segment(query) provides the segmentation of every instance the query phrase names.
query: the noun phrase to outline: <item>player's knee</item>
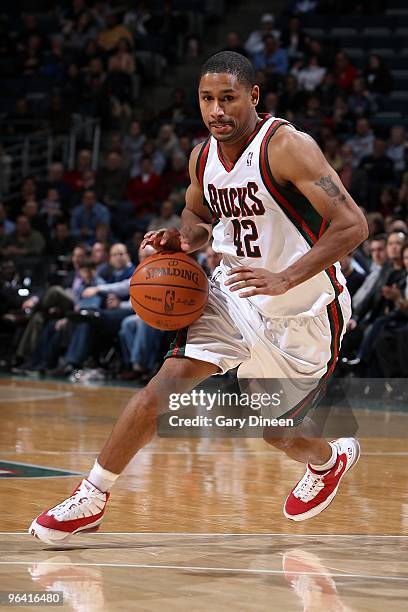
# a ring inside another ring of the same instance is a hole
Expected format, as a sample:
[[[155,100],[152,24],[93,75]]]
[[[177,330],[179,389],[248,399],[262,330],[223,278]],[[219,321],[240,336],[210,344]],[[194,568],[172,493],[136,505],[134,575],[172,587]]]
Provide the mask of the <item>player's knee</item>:
[[[265,427],[263,431],[263,435],[264,441],[271,445],[280,450],[286,451],[292,446],[293,442],[293,438],[284,436],[282,431],[279,432],[276,428],[270,427]]]

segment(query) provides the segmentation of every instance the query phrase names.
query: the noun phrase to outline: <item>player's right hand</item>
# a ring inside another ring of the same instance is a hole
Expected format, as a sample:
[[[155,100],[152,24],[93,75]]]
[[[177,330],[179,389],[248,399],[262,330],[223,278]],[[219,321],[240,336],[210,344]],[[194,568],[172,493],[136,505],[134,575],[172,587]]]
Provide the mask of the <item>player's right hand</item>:
[[[159,252],[162,251],[178,251],[183,250],[182,245],[183,240],[179,231],[175,228],[171,228],[167,229],[165,228],[159,230],[147,232],[144,237],[141,244],[142,249],[149,245]]]

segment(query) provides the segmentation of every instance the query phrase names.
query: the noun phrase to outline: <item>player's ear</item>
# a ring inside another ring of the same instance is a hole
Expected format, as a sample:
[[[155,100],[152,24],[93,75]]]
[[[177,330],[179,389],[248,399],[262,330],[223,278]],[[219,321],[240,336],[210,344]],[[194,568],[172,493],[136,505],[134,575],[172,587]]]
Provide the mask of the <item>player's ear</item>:
[[[259,102],[260,94],[259,86],[258,85],[254,85],[252,88],[251,93],[251,100],[254,106],[257,106]]]

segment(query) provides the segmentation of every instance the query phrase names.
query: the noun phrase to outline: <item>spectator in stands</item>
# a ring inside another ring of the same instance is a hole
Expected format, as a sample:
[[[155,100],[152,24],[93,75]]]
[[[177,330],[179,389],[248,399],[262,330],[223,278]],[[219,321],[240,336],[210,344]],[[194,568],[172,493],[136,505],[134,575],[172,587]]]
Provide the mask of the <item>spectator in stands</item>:
[[[352,303],[353,309],[359,309],[363,301],[373,288],[377,281],[383,267],[387,260],[387,253],[386,248],[387,238],[385,234],[379,234],[373,236],[369,241],[369,251],[371,258],[371,263],[370,270],[359,289],[354,293]]]
[[[341,270],[346,279],[347,283],[347,288],[352,298],[363,283],[365,276],[353,266],[353,261],[352,254],[345,255],[340,261]]]
[[[45,246],[45,241],[41,233],[33,229],[27,216],[23,215],[19,215],[16,220],[16,225],[15,230],[6,237],[5,245],[1,253],[3,257],[12,258],[18,265],[28,263],[31,258],[38,258],[43,253]]]
[[[13,261],[9,259],[5,259],[0,264],[0,330],[2,330],[6,321],[11,322],[15,322],[18,316],[23,316],[25,308],[31,304],[28,301],[29,290],[22,284],[19,274]]]
[[[8,219],[7,212],[6,208],[4,204],[0,202],[0,223],[2,224],[4,231],[4,235],[7,235],[12,233],[15,229],[15,223]]]
[[[27,217],[29,221],[31,228],[36,231],[40,233],[45,240],[48,241],[50,236],[49,231],[49,227],[47,223],[43,216],[39,214],[39,209],[38,204],[36,200],[31,198],[25,202],[21,210],[21,214]]]
[[[325,142],[323,148],[323,153],[326,159],[333,168],[338,172],[343,168],[343,161],[342,157],[340,153],[340,148],[339,141],[334,137],[329,137]]]
[[[336,85],[339,89],[348,93],[352,92],[353,84],[358,75],[357,69],[355,67],[351,62],[347,54],[343,51],[339,51],[336,55],[335,59],[335,63],[334,70],[336,78]]]
[[[320,133],[325,121],[325,116],[321,104],[320,97],[316,94],[313,93],[309,95],[304,112],[300,112],[295,118],[296,122],[308,133],[312,135],[316,140],[320,140]]]
[[[52,162],[49,168],[46,181],[40,185],[40,193],[43,197],[47,197],[48,192],[50,189],[54,189],[58,191],[60,199],[64,208],[66,207],[70,198],[72,192],[71,183],[71,178],[68,172],[64,178],[64,165],[60,162]]]
[[[129,181],[127,193],[127,198],[132,202],[134,209],[134,214],[136,218],[134,222],[134,228],[144,231],[152,217],[154,212],[154,208],[162,189],[162,182],[161,177],[154,172],[152,161],[149,157],[143,157],[141,164],[141,171],[139,175]]]
[[[119,41],[123,39],[128,40],[132,46],[132,36],[127,27],[122,24],[118,24],[116,15],[112,12],[106,15],[106,29],[105,29],[99,33],[98,40],[99,45],[107,52],[111,51],[118,45]]]
[[[321,83],[324,77],[327,69],[321,66],[318,57],[313,55],[309,57],[306,66],[300,69],[297,74],[294,73],[298,80],[299,86],[302,90],[309,91],[314,91]]]
[[[45,226],[44,233],[45,236],[51,236],[56,225],[60,221],[63,216],[63,212],[61,204],[58,190],[54,188],[50,188],[47,192],[46,198],[42,201],[40,210],[39,212],[41,227]],[[40,229],[40,227],[36,227],[36,229]]]
[[[65,36],[65,46],[74,54],[84,48],[88,42],[95,39],[97,35],[97,27],[89,11],[83,11],[77,18],[72,26]]]
[[[156,142],[156,146],[158,151],[164,156],[167,162],[171,159],[173,155],[178,149],[178,138],[175,133],[172,125],[168,124],[164,124],[160,128]]]
[[[188,119],[194,116],[194,111],[191,106],[186,102],[186,92],[182,87],[177,87],[173,89],[171,96],[171,104],[159,113],[159,118],[174,125],[181,123],[186,119]]]
[[[127,39],[123,38],[118,43],[108,62],[108,77],[107,81],[113,105],[113,115],[117,118],[124,116],[130,117],[131,113],[130,105],[132,101],[132,75],[135,74],[135,61],[133,56],[131,43]]]
[[[263,97],[262,102],[261,100],[262,108],[263,112],[271,115],[272,116],[278,116],[279,100],[279,96],[274,92],[267,92]]]
[[[280,32],[274,29],[275,20],[274,16],[270,13],[266,13],[262,15],[260,22],[261,28],[252,32],[249,36],[244,46],[248,54],[252,57],[264,50],[264,37],[269,34],[272,34],[274,37],[279,38]]]
[[[142,131],[141,125],[139,121],[131,121],[128,131],[123,140],[123,150],[126,156],[128,156],[130,160],[130,165],[132,168],[134,159],[141,154],[143,145],[144,145],[146,138],[145,134]]]
[[[407,143],[406,138],[406,134],[404,126],[396,125],[391,128],[389,143],[386,152],[388,158],[390,158],[393,162],[395,175],[401,180],[404,171],[406,167],[405,152]]]
[[[288,74],[284,80],[282,92],[279,99],[279,115],[283,115],[289,119],[288,113],[291,113],[292,117],[299,112],[303,104],[305,96],[303,92],[300,91],[297,79],[293,74]]]
[[[372,53],[370,55],[363,75],[369,91],[374,94],[381,96],[389,93],[392,85],[392,79],[391,74],[388,69],[383,60],[379,55]]]
[[[246,56],[248,55],[246,50],[244,46],[242,45],[239,34],[235,31],[231,31],[227,33],[225,51],[232,51],[240,54]]]
[[[97,201],[95,190],[89,189],[83,192],[82,203],[74,209],[72,213],[70,226],[72,235],[77,238],[89,244],[93,244],[95,237],[95,230],[97,225],[102,223],[109,226],[110,222],[110,213],[108,208],[101,203]]]
[[[93,299],[97,297],[104,297],[103,307],[98,310],[100,316],[92,318],[93,323],[86,320],[76,324],[62,365],[54,372],[54,376],[68,376],[77,368],[82,367],[87,358],[91,355],[99,336],[103,336],[111,339],[118,333],[121,322],[125,317],[133,313],[129,300],[129,280],[134,270],[134,266],[130,261],[125,245],[115,243],[111,248],[109,261],[112,267],[111,282],[101,284],[99,280],[91,286],[82,291],[81,299]]]
[[[92,171],[92,153],[90,149],[81,149],[78,154],[77,159],[77,164],[75,168],[71,170],[66,171],[63,177],[63,181],[70,187],[72,191],[77,192],[82,191],[83,187],[83,173],[86,171]]]
[[[188,164],[188,160],[183,152],[178,149],[172,154],[171,161],[171,165],[168,171],[163,174],[163,186],[162,193],[168,196],[172,192],[187,188],[190,182],[189,177]]]
[[[147,231],[156,231],[162,228],[179,228],[181,221],[180,217],[174,213],[174,208],[173,204],[170,200],[166,200],[161,204],[160,211],[160,216],[155,217],[151,220],[148,226]]]
[[[282,46],[287,49],[289,60],[294,61],[300,59],[304,56],[306,49],[305,40],[305,36],[301,29],[301,21],[297,15],[292,15],[289,20],[288,25],[282,32],[281,41]]]
[[[379,202],[380,198],[381,186],[393,184],[395,179],[393,166],[393,162],[386,156],[386,144],[385,140],[379,138],[375,138],[373,146],[373,151],[371,155],[363,157],[360,163],[360,167],[363,171],[365,175],[367,183],[367,202],[368,210],[374,210],[378,209]]]
[[[365,297],[359,307],[355,309],[352,317],[348,325],[348,330],[354,330],[359,323],[370,324],[378,317],[388,312],[393,305],[389,303],[383,291],[383,287],[392,286],[399,283],[405,274],[402,268],[401,253],[405,238],[404,233],[395,232],[388,235],[387,242],[386,251],[388,263],[383,266],[376,282],[369,293]]]
[[[279,40],[271,34],[267,34],[264,39],[264,49],[253,56],[253,62],[255,69],[264,71],[269,79],[278,76],[284,76],[288,70],[288,60],[287,51],[279,46]]]
[[[118,153],[112,151],[108,154],[105,166],[98,171],[96,181],[96,190],[101,199],[109,208],[113,208],[124,199],[129,179],[129,175],[124,166],[124,162],[122,156]]]
[[[373,98],[370,93],[366,88],[363,79],[359,78],[356,78],[353,84],[351,95],[348,98],[347,106],[350,113],[356,117],[365,117],[371,115],[375,111],[376,107]]]
[[[79,271],[80,266],[86,255],[86,249],[81,246],[76,246],[73,251],[71,261],[73,269],[64,279],[63,286],[51,286],[44,291],[43,294],[36,294],[30,298],[29,308],[33,309],[32,314],[17,347],[16,354],[16,361],[21,364],[23,370],[29,367],[31,355],[37,344],[45,323],[49,316],[55,316],[55,314],[63,315],[72,309],[73,300],[79,289],[82,282],[82,278]]]
[[[77,63],[75,62],[70,62],[66,69],[64,81],[61,88],[61,92],[65,102],[67,113],[72,114],[77,109],[81,99],[84,87],[83,82],[83,76]]]
[[[77,241],[70,235],[68,221],[57,220],[52,233],[52,239],[48,247],[48,251],[52,258],[56,260],[61,257],[67,258],[72,252]]]
[[[353,167],[359,166],[363,158],[372,154],[374,142],[374,135],[367,118],[360,118],[356,120],[355,129],[356,135],[347,141],[347,145],[351,148],[353,155]]]
[[[111,265],[109,263],[109,257],[105,242],[95,242],[92,247],[91,252],[91,257],[92,261],[95,266],[97,275],[106,281],[110,278],[112,271]]]

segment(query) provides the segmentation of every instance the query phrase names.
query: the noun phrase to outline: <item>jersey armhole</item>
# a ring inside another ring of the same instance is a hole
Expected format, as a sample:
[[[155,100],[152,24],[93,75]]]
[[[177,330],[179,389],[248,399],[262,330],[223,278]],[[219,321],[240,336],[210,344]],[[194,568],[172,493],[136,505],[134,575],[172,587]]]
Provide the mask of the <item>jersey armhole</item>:
[[[203,181],[205,168],[208,157],[209,150],[210,146],[211,138],[210,135],[204,142],[200,150],[196,163],[196,175],[201,188],[203,189]]]

